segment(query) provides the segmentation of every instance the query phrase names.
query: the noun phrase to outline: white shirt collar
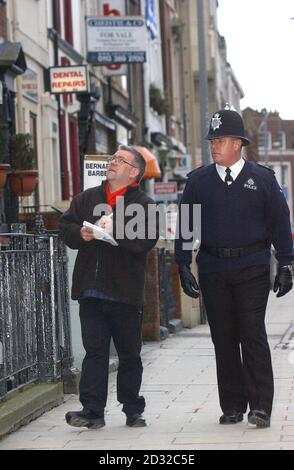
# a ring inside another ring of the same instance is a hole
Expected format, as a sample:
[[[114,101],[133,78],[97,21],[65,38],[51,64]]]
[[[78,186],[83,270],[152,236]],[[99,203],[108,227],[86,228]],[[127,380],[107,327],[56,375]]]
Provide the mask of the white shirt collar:
[[[231,166],[229,167],[231,171],[231,175],[233,179],[234,180],[235,180],[243,168],[245,162],[243,158],[240,158],[238,161]],[[217,164],[216,165],[216,169],[219,175],[224,182],[226,175],[226,168],[228,168],[228,167]]]

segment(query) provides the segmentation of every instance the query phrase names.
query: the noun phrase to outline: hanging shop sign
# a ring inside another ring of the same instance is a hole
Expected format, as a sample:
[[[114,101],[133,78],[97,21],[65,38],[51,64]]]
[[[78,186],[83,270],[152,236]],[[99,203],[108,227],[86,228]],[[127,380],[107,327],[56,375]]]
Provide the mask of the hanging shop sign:
[[[155,199],[157,202],[162,201],[177,201],[178,196],[177,193],[177,183],[175,182],[155,182],[154,185],[154,191]]]
[[[92,64],[101,65],[131,63],[142,63],[146,61],[147,35],[145,20],[141,17],[128,16],[122,17],[112,17],[87,18],[87,42],[88,48],[87,61]]]
[[[54,94],[65,93],[87,93],[89,89],[89,83],[87,67],[85,64],[81,66],[50,67],[49,69],[50,89],[50,93]]]
[[[27,68],[25,72],[21,77],[22,81],[22,89],[23,95],[32,100],[37,102],[39,97],[38,88],[38,76],[36,72],[28,68]]]

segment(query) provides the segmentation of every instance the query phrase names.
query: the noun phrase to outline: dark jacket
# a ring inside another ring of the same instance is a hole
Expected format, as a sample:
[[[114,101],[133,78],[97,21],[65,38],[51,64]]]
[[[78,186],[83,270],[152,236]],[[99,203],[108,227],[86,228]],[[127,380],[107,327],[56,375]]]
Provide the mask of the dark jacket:
[[[268,247],[253,254],[234,258],[219,258],[206,252],[200,248],[197,258],[198,266],[201,272],[225,271],[244,268],[250,266],[268,264],[270,259],[270,244],[272,243],[276,250],[276,256],[280,265],[289,265],[293,259],[293,244],[291,234],[289,211],[285,198],[277,182],[273,171],[267,168],[245,160],[244,167],[234,182],[229,186],[221,180],[214,164],[196,170],[191,173],[186,185],[181,202],[188,205],[201,204],[201,244],[215,248],[238,248],[253,245],[259,242],[268,241]],[[181,237],[176,243],[176,263],[191,265],[191,251],[182,250],[182,241]]]
[[[77,300],[85,289],[92,289],[102,292],[111,298],[124,303],[134,305],[138,308],[142,307],[145,276],[146,253],[155,246],[158,237],[156,228],[155,238],[151,239],[146,238],[142,239],[136,238],[132,240],[126,238],[120,239],[116,238],[116,233],[118,229],[116,225],[116,208],[113,209],[113,234],[120,246],[114,246],[104,241],[94,240],[86,243],[80,236],[80,231],[84,220],[94,224],[99,218],[93,214],[94,208],[99,204],[106,204],[105,181],[101,186],[89,189],[74,197],[70,207],[61,218],[60,238],[71,248],[79,250],[75,264],[73,275],[72,290],[72,298]],[[156,204],[138,187],[129,187],[124,198],[125,207],[135,202],[144,208],[144,221],[141,217],[140,224],[147,226],[147,222],[151,224],[156,224],[152,217],[148,217],[148,206]],[[125,218],[125,223],[129,222],[133,217],[129,216]]]

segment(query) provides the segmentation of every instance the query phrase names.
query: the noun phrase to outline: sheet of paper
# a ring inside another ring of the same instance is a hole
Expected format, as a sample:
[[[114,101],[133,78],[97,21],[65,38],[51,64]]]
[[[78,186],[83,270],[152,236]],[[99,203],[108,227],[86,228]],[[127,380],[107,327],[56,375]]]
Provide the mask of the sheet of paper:
[[[110,243],[114,246],[118,246],[118,244],[116,241],[110,234],[100,227],[96,225],[90,223],[84,220],[83,225],[84,226],[92,229],[94,233],[94,237],[98,240],[106,241],[106,242]]]

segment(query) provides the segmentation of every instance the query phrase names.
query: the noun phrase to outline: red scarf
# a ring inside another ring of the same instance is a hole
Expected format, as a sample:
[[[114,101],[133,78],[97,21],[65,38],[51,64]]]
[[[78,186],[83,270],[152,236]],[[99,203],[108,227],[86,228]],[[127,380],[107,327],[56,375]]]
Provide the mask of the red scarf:
[[[116,205],[117,201],[117,198],[120,197],[124,196],[127,191],[128,188],[131,187],[135,187],[139,186],[139,184],[135,182],[114,192],[111,193],[109,185],[109,183],[107,182],[105,187],[107,202],[108,206],[109,204],[112,208]]]

